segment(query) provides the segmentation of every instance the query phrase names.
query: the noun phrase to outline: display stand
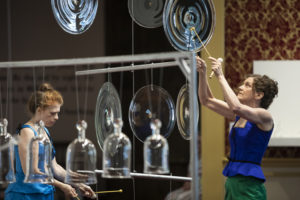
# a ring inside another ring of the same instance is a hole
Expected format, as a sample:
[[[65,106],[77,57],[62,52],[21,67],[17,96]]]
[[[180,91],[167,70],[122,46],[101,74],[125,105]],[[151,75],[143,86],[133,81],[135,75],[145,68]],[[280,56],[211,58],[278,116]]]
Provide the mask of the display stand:
[[[166,176],[146,174],[132,173],[134,177],[140,177],[157,179],[184,180],[192,180],[192,200],[198,200],[199,189],[198,162],[198,141],[197,112],[200,112],[196,109],[197,100],[196,65],[195,54],[191,52],[171,52],[169,53],[159,53],[135,55],[113,56],[89,58],[60,59],[52,60],[30,61],[0,62],[0,68],[20,68],[35,67],[37,68],[42,67],[68,66],[109,64],[115,64],[119,63],[123,65],[126,64],[127,66],[82,71],[78,71],[74,74],[78,76],[94,74],[140,70],[145,69],[169,67],[179,67],[189,83],[189,94],[194,94],[189,97],[190,111],[196,111],[191,113],[190,128],[191,133],[190,148],[190,158],[192,166],[191,171],[191,175],[192,179],[185,177]],[[101,170],[96,170],[96,173],[101,173]],[[146,62],[151,64],[140,64]]]

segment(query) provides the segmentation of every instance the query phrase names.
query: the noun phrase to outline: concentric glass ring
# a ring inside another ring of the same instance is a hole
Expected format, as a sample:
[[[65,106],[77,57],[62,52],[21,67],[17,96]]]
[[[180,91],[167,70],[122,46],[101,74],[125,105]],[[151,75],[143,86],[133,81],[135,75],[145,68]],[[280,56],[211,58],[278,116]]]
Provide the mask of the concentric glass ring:
[[[129,111],[129,120],[130,126],[132,130],[135,135],[140,141],[144,142],[148,136],[152,135],[152,131],[150,126],[152,119],[158,119],[161,121],[162,125],[160,130],[160,134],[166,138],[170,135],[175,125],[175,108],[174,103],[171,97],[168,92],[159,86],[153,85],[147,85],[138,90],[130,104]]]
[[[100,90],[97,98],[95,114],[95,124],[96,134],[99,146],[103,151],[104,140],[105,142],[106,136],[107,137],[114,132],[114,120],[120,118],[118,119],[122,119],[122,114],[121,105],[120,101],[119,96],[114,86],[114,85],[109,82],[105,82],[107,83],[104,83]]]
[[[208,43],[211,38],[214,31],[215,25],[215,11],[214,6],[211,0],[169,0],[165,5],[163,15],[163,24],[165,33],[169,41],[174,48],[181,51],[191,51],[198,52]],[[198,36],[200,37],[201,41],[199,40]],[[194,27],[195,31],[192,30]]]
[[[190,123],[192,112],[190,109],[189,102],[189,96],[190,98],[188,84],[184,84],[186,85],[183,85],[179,92],[177,99],[176,108],[176,114],[177,124],[179,131],[181,135],[184,139],[189,140],[191,139],[191,134]],[[199,107],[197,102],[195,110],[196,116],[197,123],[199,119]]]
[[[131,18],[139,25],[146,28],[155,28],[159,27],[163,24],[162,19],[165,1],[166,0],[128,0],[128,8]]]
[[[54,15],[57,22],[63,30],[71,34],[80,34],[84,32],[90,27],[94,20],[97,12],[98,4],[98,0],[51,0],[51,4]]]

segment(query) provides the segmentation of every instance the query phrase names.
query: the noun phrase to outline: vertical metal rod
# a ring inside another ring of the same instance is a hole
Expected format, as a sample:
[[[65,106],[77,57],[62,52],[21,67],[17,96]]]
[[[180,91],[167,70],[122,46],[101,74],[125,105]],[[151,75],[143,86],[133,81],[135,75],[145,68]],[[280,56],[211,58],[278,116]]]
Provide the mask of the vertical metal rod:
[[[190,130],[192,135],[192,139],[190,141],[190,156],[192,167],[191,166],[192,183],[191,187],[192,191],[192,199],[194,200],[198,200],[199,198],[199,178],[198,174],[199,166],[198,168],[199,163],[198,154],[198,130],[196,112],[199,112],[196,110],[194,110],[198,107],[196,106],[197,100],[197,82],[196,65],[195,54],[191,54],[190,57],[190,65],[191,71],[190,75],[189,92],[189,102],[191,113],[190,126]]]

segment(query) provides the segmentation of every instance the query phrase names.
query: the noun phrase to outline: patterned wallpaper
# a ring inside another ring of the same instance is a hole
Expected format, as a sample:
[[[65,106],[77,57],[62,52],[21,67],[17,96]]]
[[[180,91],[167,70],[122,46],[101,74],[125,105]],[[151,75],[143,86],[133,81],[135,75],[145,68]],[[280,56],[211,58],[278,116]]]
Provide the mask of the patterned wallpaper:
[[[225,0],[225,55],[226,69],[225,74],[230,85],[234,88],[244,79],[245,75],[252,73],[253,69],[253,60],[289,60],[300,59],[300,0]],[[293,147],[285,148],[277,148],[273,147],[267,150],[266,157],[288,157],[292,158],[300,156],[300,148]],[[227,147],[226,152],[229,152]]]

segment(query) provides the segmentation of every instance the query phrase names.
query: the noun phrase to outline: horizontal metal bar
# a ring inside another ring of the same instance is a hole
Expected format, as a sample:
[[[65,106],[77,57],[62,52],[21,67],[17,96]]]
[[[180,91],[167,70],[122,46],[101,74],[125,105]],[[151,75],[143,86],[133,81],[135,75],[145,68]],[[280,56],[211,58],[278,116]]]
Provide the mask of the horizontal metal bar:
[[[193,179],[190,177],[175,176],[167,175],[160,175],[152,174],[138,173],[134,173],[132,172],[130,173],[131,177],[139,178],[143,178],[158,179],[172,180],[183,181],[190,181]],[[95,170],[96,173],[98,173],[102,174],[103,172],[103,170]],[[80,172],[84,172],[82,171],[77,171]]]
[[[24,61],[1,62],[0,63],[0,68],[18,68],[39,67],[43,67],[64,66],[87,65],[98,64],[118,63],[122,62],[124,63],[144,61],[152,61],[159,60],[157,61],[168,60],[176,60],[173,58],[179,58],[188,59],[190,54],[191,53],[185,52],[171,52],[167,53],[161,53],[145,54],[133,55],[111,56],[102,57],[86,58],[80,58],[58,59],[46,60]]]
[[[99,69],[88,70],[80,71],[76,71],[75,75],[77,76],[86,75],[98,74],[105,73],[119,72],[126,71],[140,70],[144,69],[159,68],[174,66],[178,66],[179,63],[176,61],[172,61],[174,62],[167,62],[155,63],[143,64],[127,66],[115,67],[111,68]]]

